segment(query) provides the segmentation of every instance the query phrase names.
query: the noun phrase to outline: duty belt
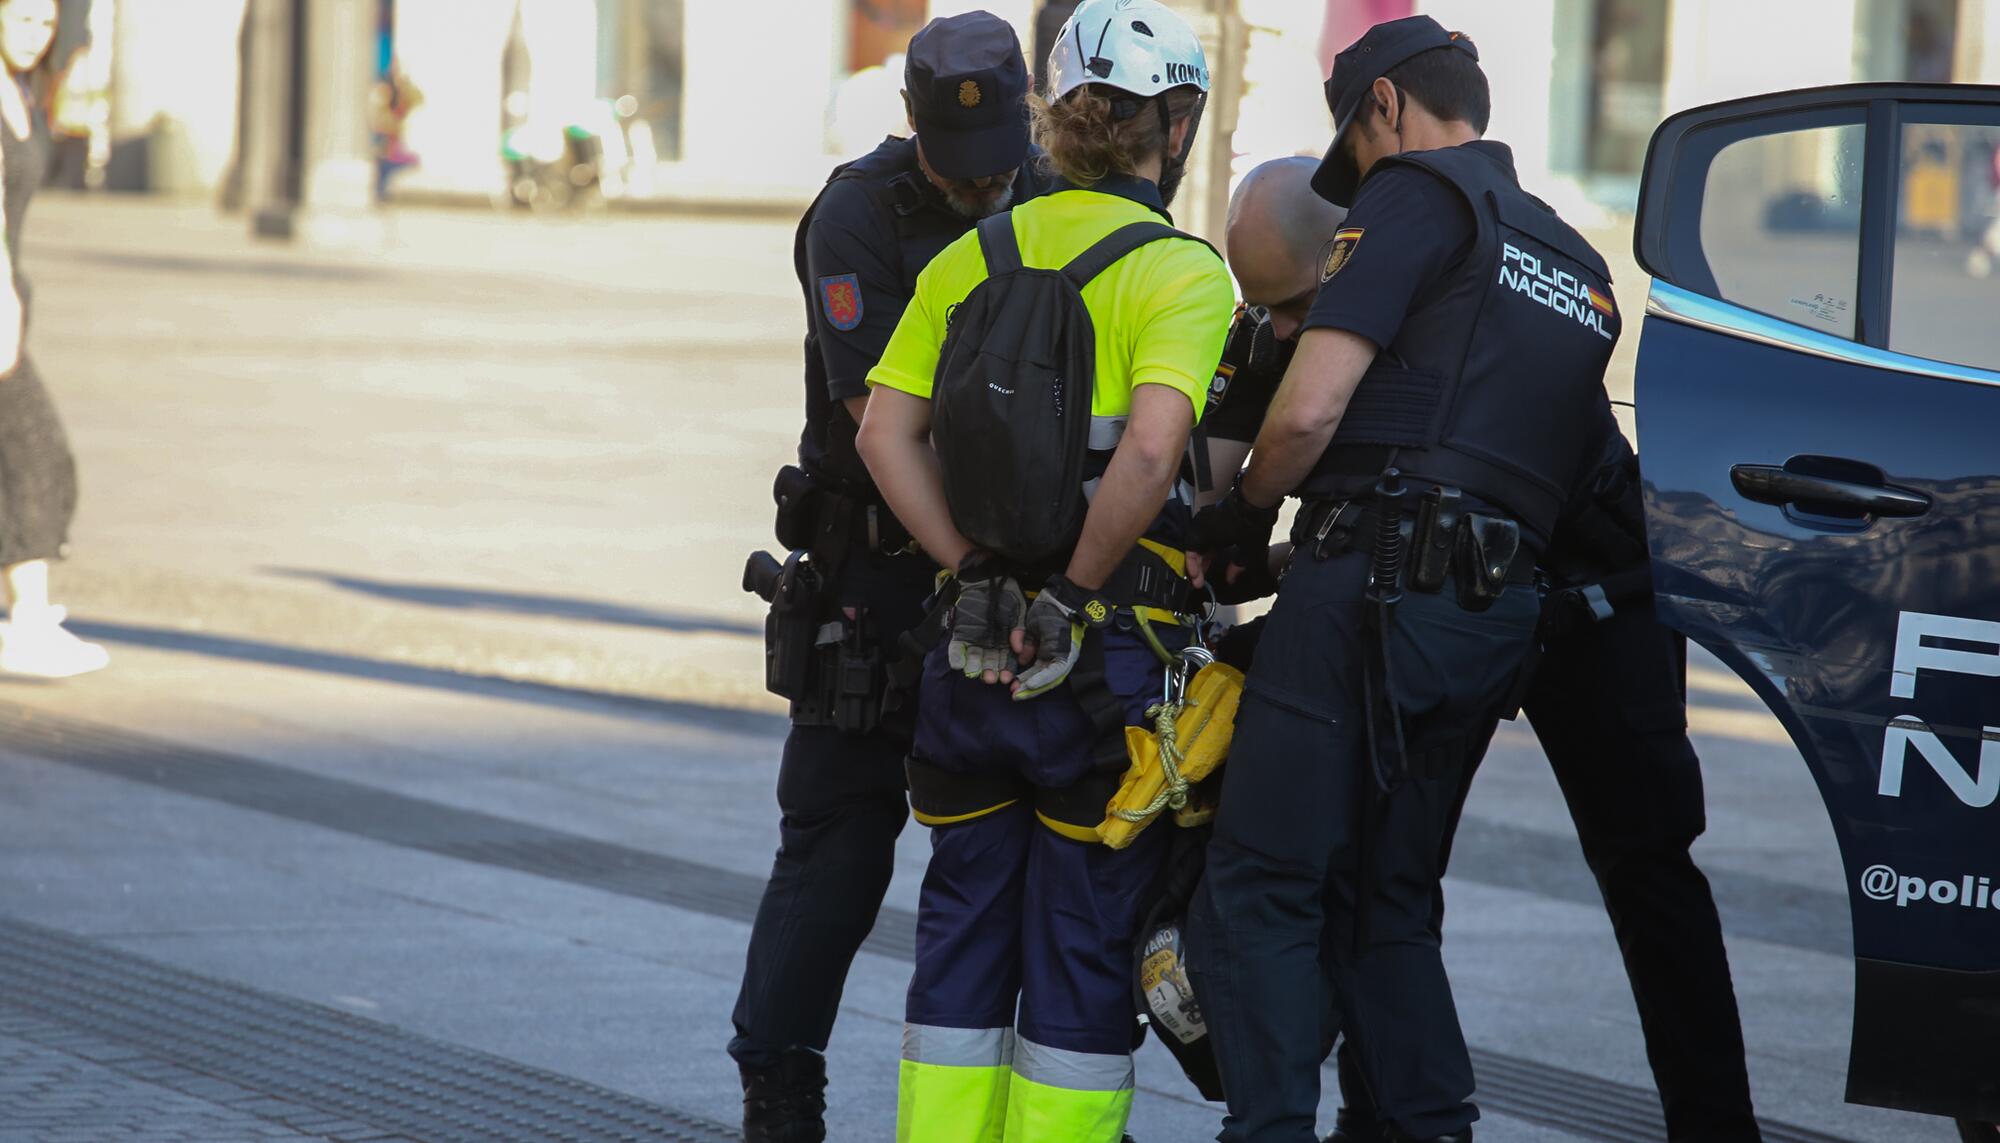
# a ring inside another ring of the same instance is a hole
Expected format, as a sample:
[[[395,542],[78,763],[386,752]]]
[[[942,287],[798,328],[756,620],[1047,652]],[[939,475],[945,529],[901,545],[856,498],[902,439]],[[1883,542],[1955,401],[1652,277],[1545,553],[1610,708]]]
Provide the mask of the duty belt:
[[[1319,499],[1307,501],[1295,518],[1291,539],[1295,549],[1321,559],[1345,553],[1357,546],[1361,538],[1372,535],[1377,516],[1372,503],[1359,499]],[[1524,544],[1517,552],[1508,567],[1505,582],[1516,585],[1530,585],[1536,582],[1537,554]],[[1410,516],[1403,521],[1403,533],[1407,541],[1413,539],[1415,520]]]

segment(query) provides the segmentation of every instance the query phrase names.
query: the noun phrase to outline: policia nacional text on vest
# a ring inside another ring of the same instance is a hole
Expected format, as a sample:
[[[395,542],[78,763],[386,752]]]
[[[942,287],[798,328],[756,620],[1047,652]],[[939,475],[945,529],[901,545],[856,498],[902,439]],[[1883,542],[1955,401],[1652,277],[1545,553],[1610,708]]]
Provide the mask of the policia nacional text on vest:
[[[1460,268],[1407,316],[1397,336],[1365,373],[1327,449],[1299,491],[1306,500],[1345,500],[1368,495],[1386,467],[1397,467],[1405,476],[1465,491],[1504,509],[1529,530],[1528,544],[1539,551],[1552,535],[1582,454],[1597,429],[1604,365],[1620,328],[1605,263],[1585,239],[1515,181],[1509,153],[1501,143],[1477,143],[1386,158],[1377,166],[1414,165],[1450,185],[1463,197],[1476,222],[1476,237]],[[1551,337],[1546,322],[1519,320],[1517,305],[1540,306],[1584,336]]]

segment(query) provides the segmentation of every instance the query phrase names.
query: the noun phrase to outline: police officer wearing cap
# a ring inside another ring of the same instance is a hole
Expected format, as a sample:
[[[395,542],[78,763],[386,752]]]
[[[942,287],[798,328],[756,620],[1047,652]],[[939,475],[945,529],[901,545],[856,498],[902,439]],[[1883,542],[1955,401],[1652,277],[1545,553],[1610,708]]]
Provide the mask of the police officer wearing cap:
[[[749,1143],[813,1143],[824,1138],[825,1051],[851,960],[873,925],[892,874],[895,842],[907,817],[903,766],[909,735],[880,713],[899,634],[919,621],[937,566],[917,552],[878,494],[853,445],[868,393],[865,378],[885,348],[922,270],[935,254],[986,217],[1040,192],[1045,181],[1031,162],[1024,98],[1029,84],[1021,48],[1008,23],[977,11],[931,21],[908,45],[904,91],[913,137],[887,139],[871,153],[837,168],[799,226],[793,261],[807,301],[805,419],[797,467],[780,474],[780,538],[785,547],[806,550],[823,591],[795,621],[808,625],[814,677],[798,689],[778,777],[781,842],[753,930],[729,1050],[740,1066],[745,1092],[744,1134]],[[841,643],[816,647],[814,635],[830,623],[844,624]]]
[[[1229,1108],[1222,1140],[1312,1143],[1328,1027],[1313,998],[1330,979],[1332,1006],[1391,1140],[1470,1140],[1473,1078],[1432,922],[1438,874],[1465,777],[1495,710],[1505,709],[1524,673],[1540,611],[1532,574],[1607,407],[1601,379],[1619,328],[1604,262],[1578,234],[1518,184],[1507,147],[1482,140],[1491,98],[1472,43],[1424,16],[1378,24],[1338,57],[1326,90],[1337,131],[1312,187],[1350,212],[1321,260],[1321,286],[1249,461],[1228,495],[1197,519],[1197,548],[1261,551],[1287,494],[1304,501],[1291,536],[1296,546],[1248,678],[1203,885],[1192,906],[1190,963],[1214,1037]]]
[[[1761,1137],[1752,1109],[1741,1029],[1720,922],[1711,892],[1689,849],[1706,826],[1700,765],[1686,731],[1685,642],[1654,617],[1635,454],[1608,416],[1595,454],[1571,490],[1540,566],[1547,583],[1535,670],[1522,705],[1564,794],[1586,862],[1598,881],[1629,976],[1671,1140],[1754,1143]],[[1256,437],[1315,292],[1327,246],[1345,223],[1345,213],[1310,190],[1316,161],[1294,157],[1269,161],[1248,172],[1231,202],[1227,252],[1244,298],[1204,419],[1216,471],[1234,471]],[[1344,1105],[1328,1143],[1372,1143],[1385,1133],[1349,1047],[1339,1052]],[[1275,591],[1262,560],[1210,570],[1209,580],[1229,601]],[[1228,642],[1254,639],[1261,622],[1231,631]]]

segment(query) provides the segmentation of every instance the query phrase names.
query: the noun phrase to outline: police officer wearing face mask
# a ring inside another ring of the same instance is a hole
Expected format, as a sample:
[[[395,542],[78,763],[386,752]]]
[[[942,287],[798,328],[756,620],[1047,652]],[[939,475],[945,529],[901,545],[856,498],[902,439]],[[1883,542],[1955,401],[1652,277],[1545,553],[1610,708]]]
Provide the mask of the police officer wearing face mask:
[[[776,583],[768,682],[792,702],[792,723],[778,775],[782,843],[753,930],[729,1048],[742,1073],[748,1143],[816,1143],[824,1138],[825,1051],[851,960],[872,927],[892,873],[895,842],[907,816],[903,765],[909,742],[888,683],[900,633],[918,622],[936,570],[889,512],[855,451],[855,435],[867,398],[866,376],[882,354],[926,263],[979,220],[1040,192],[1045,181],[1031,160],[1024,100],[1028,83],[1022,51],[1010,25],[986,12],[932,20],[909,44],[904,93],[914,137],[887,139],[871,153],[837,168],[799,226],[794,262],[807,302],[805,421],[797,464],[779,475],[780,543],[802,555]]]
[[[1615,423],[1606,418],[1597,450],[1572,488],[1541,564],[1548,585],[1533,681],[1522,704],[1564,793],[1586,861],[1597,878],[1628,971],[1671,1140],[1755,1143],[1760,1137],[1751,1102],[1741,1029],[1717,911],[1709,887],[1688,851],[1705,826],[1700,764],[1685,731],[1684,642],[1654,618],[1635,455]],[[1245,301],[1204,418],[1217,471],[1233,471],[1256,437],[1318,282],[1318,269],[1346,213],[1311,192],[1312,160],[1288,157],[1249,171],[1231,203],[1227,253]],[[1330,1143],[1374,1143],[1387,1137],[1350,1047],[1339,1051],[1344,1105]],[[1246,598],[1276,590],[1262,562],[1210,569],[1210,579],[1228,598]],[[1310,282],[1304,302],[1289,300],[1302,280]],[[1239,627],[1228,638],[1248,641],[1256,632]]]
[[[1312,1143],[1327,1033],[1322,1009],[1299,999],[1322,994],[1322,933],[1335,1011],[1392,1140],[1470,1140],[1473,1079],[1432,922],[1437,877],[1465,778],[1494,711],[1504,708],[1523,675],[1540,612],[1532,574],[1607,408],[1601,378],[1619,328],[1603,260],[1546,206],[1519,187],[1506,146],[1481,140],[1491,101],[1472,43],[1423,16],[1380,24],[1338,57],[1326,90],[1337,134],[1312,186],[1349,213],[1322,261],[1320,287],[1247,467],[1226,497],[1197,520],[1197,548],[1261,550],[1288,494],[1304,501],[1291,537],[1297,545],[1248,678],[1203,885],[1191,909],[1190,958],[1228,1097],[1224,1141]]]

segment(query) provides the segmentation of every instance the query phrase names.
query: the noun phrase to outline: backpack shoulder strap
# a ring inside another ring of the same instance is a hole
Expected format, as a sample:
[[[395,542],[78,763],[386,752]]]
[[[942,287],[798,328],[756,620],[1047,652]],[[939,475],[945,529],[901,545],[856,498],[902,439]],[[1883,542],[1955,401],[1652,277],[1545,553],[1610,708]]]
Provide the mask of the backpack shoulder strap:
[[[981,220],[977,226],[978,238],[989,278],[1020,270],[1023,266],[1010,212],[1001,212]]]
[[[1098,275],[1131,252],[1154,241],[1169,238],[1180,238],[1209,245],[1200,239],[1159,222],[1141,221],[1128,224],[1110,233],[1072,259],[1061,271],[1079,291]]]

